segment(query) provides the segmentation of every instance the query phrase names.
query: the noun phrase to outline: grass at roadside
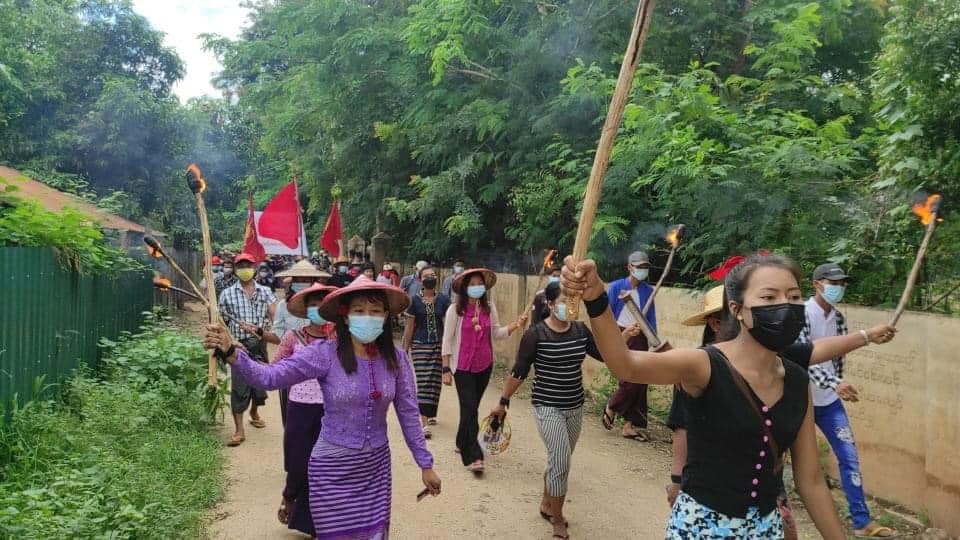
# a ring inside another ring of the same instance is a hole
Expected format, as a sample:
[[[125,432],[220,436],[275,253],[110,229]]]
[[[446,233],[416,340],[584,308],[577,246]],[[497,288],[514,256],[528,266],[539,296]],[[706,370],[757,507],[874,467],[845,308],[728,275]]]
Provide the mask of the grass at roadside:
[[[202,514],[222,497],[222,444],[208,430],[211,397],[205,392],[205,354],[196,339],[179,333],[163,323],[150,322],[138,334],[121,339],[118,343],[104,343],[110,350],[99,373],[80,371],[61,386],[57,400],[33,401],[0,417],[0,538],[195,538],[202,535]]]

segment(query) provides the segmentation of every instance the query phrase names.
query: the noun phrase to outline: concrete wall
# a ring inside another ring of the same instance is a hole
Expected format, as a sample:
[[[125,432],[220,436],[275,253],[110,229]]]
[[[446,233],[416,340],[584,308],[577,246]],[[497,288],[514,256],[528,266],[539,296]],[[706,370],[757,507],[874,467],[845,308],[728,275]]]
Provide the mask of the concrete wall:
[[[848,356],[846,380],[858,388],[861,402],[846,404],[858,445],[865,487],[869,493],[901,504],[929,516],[934,526],[946,529],[953,536],[960,536],[960,319],[942,316],[907,312],[900,322],[898,337],[890,344],[864,348]],[[656,301],[660,335],[679,348],[699,345],[702,330],[680,326],[681,320],[701,309],[701,296],[682,289],[662,289]],[[504,325],[515,319],[540,285],[536,277],[500,274],[492,295]],[[887,322],[890,311],[856,306],[841,306],[851,331]],[[496,343],[495,354],[509,365],[513,363],[520,337],[519,331],[508,340]],[[597,362],[584,363],[585,381],[593,381],[600,367]]]

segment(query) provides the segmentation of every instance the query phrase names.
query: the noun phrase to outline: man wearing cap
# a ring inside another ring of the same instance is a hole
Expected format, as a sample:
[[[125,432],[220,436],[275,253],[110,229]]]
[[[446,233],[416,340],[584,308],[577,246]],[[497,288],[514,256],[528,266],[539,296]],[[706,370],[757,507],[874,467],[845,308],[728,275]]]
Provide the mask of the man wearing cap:
[[[622,437],[648,442],[649,438],[642,430],[647,428],[647,385],[621,381],[616,392],[610,398],[604,411],[602,422],[606,429],[611,430],[616,415],[623,416],[625,424],[621,432]],[[629,254],[627,268],[628,276],[608,284],[609,305],[621,329],[633,326],[635,322],[620,297],[624,291],[629,291],[637,305],[641,310],[652,295],[653,289],[646,280],[649,273],[650,263],[647,253],[640,251]],[[646,337],[641,333],[628,341],[628,348],[632,350],[648,350]],[[645,317],[651,329],[656,332],[655,305],[651,305]]]
[[[853,433],[842,401],[858,402],[858,391],[851,385],[843,381],[844,356],[809,367],[815,423],[829,442],[837,458],[841,482],[846,496],[855,536],[889,537],[897,534],[891,528],[881,526],[872,520],[865,501],[862,478]],[[847,328],[844,315],[836,308],[843,298],[849,277],[835,262],[819,265],[812,274],[815,294],[805,303],[806,323],[798,341],[811,342],[826,337],[847,335]]]
[[[335,268],[335,272],[328,282],[332,286],[340,288],[344,287],[352,282],[353,280],[349,273],[349,261],[344,257],[339,257],[333,264]]]
[[[242,253],[234,259],[238,281],[223,291],[219,297],[219,309],[228,315],[228,326],[233,337],[240,342],[254,360],[263,363],[268,361],[265,336],[265,329],[268,322],[274,318],[276,298],[272,290],[255,282],[255,259],[247,253]],[[237,446],[245,440],[243,417],[245,410],[250,407],[251,425],[260,429],[266,425],[258,413],[258,407],[264,405],[267,395],[265,391],[249,386],[246,382],[235,370],[231,369],[231,408],[235,424],[235,433],[228,443],[228,446]]]

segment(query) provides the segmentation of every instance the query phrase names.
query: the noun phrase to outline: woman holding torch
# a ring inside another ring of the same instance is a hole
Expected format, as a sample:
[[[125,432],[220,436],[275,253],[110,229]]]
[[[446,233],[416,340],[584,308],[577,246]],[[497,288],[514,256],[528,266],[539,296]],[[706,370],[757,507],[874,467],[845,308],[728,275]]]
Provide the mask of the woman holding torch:
[[[399,288],[359,278],[351,284],[328,294],[319,307],[318,314],[336,325],[336,340],[318,341],[298,350],[281,362],[269,365],[258,364],[240,349],[226,330],[217,324],[208,327],[204,344],[232,365],[247,382],[264,389],[276,389],[315,379],[319,382],[324,398],[325,413],[320,434],[309,459],[309,503],[317,538],[386,539],[389,535],[392,472],[386,422],[388,406],[393,403],[408,447],[421,471],[426,493],[440,495],[441,481],[433,469],[433,457],[427,448],[420,424],[413,371],[406,354],[393,344],[391,317],[402,313],[409,305],[409,297]]]
[[[727,274],[724,285],[723,326],[717,344],[699,349],[676,349],[661,353],[629,351],[624,344],[593,260],[576,263],[569,257],[561,279],[566,293],[582,296],[590,316],[597,345],[610,370],[622,380],[654,384],[678,384],[687,416],[688,455],[681,486],[667,529],[667,538],[727,537],[732,538],[783,538],[783,521],[776,507],[784,450],[790,448],[798,492],[823,538],[840,540],[846,537],[819,466],[807,370],[782,358],[781,353],[796,341],[804,325],[804,306],[799,283],[801,274],[795,263],[783,257],[753,255]],[[859,334],[806,345],[810,357],[831,358],[865,343],[863,335]],[[864,332],[867,342],[884,343],[893,339],[895,328],[883,324]]]

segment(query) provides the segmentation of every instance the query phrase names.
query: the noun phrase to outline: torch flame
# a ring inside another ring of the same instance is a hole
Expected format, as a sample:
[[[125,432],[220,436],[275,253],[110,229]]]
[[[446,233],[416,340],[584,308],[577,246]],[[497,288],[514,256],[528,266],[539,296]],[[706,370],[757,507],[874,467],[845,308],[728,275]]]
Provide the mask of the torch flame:
[[[194,163],[190,163],[187,168],[187,176],[188,184],[194,193],[203,193],[206,188],[206,182],[199,167]]]
[[[552,269],[554,261],[558,253],[557,250],[551,249],[547,249],[549,250],[545,250],[545,256],[543,262],[543,269]]]
[[[939,209],[942,199],[941,195],[937,194],[933,194],[920,201],[915,202],[912,206],[912,212],[919,217],[922,224],[925,225],[929,225],[934,218]]]
[[[665,236],[665,239],[670,243],[672,248],[675,249],[679,246],[680,241],[683,234],[684,225],[680,224],[671,228]]]
[[[157,287],[162,289],[166,289],[171,287],[171,282],[168,278],[160,276],[154,276],[153,280],[153,284]]]
[[[163,253],[162,248],[160,244],[156,239],[146,234],[143,238],[144,242],[146,245],[148,254],[155,258],[163,258]]]

